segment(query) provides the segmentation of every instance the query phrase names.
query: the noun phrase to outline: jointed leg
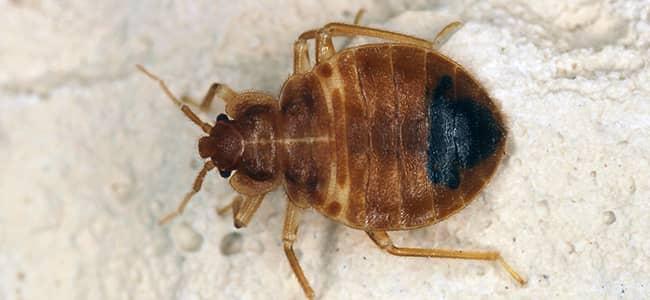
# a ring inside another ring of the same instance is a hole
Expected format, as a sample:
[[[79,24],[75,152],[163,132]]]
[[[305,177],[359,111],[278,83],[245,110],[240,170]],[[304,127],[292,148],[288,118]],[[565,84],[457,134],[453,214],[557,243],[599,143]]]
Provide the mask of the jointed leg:
[[[354,26],[355,25],[359,25],[363,16],[365,13],[365,9],[362,8],[358,10],[353,21]]]
[[[328,59],[333,56],[336,52],[332,41],[332,37],[329,32],[324,30],[321,30],[317,33],[315,42],[316,52],[316,63],[320,63],[320,62]]]
[[[192,190],[186,194],[183,200],[180,204],[176,209],[176,210],[168,214],[159,220],[159,224],[165,224],[167,223],[182,213],[189,202],[192,198],[201,188],[204,178],[208,171],[212,170],[215,166],[211,161],[207,161],[204,165],[195,179]]]
[[[489,251],[482,252],[476,251],[453,250],[445,249],[408,248],[395,247],[388,234],[384,231],[376,231],[372,232],[366,232],[369,236],[377,245],[377,246],[391,254],[398,256],[434,257],[479,260],[484,260],[497,261],[519,284],[524,285],[526,282],[511,266],[504,261],[499,252]]]
[[[427,48],[438,48],[457,30],[463,25],[457,21],[449,24],[438,33],[433,42],[407,35],[389,31],[361,26],[355,24],[353,25],[341,23],[329,23],[319,30],[313,30],[307,31],[300,35],[298,39],[308,39],[315,38],[317,39],[320,32],[327,32],[331,37],[342,36],[354,37],[355,36],[365,36],[383,39],[396,42],[400,42],[413,44]]]
[[[239,228],[246,227],[250,222],[254,214],[257,210],[261,204],[266,194],[263,194],[250,197],[240,196],[241,195],[236,196],[232,203],[233,214],[234,220],[234,227]]]
[[[298,39],[294,44],[294,74],[301,74],[309,72],[311,68],[309,58],[309,53],[308,48],[307,41],[303,39]]]
[[[299,37],[299,39],[303,39],[305,40],[312,39],[316,38],[317,32],[321,29],[313,29],[302,33]],[[359,9],[355,15],[352,26],[358,26],[360,23],[362,18],[365,13],[365,9]],[[342,23],[337,23],[340,24],[344,24]],[[323,28],[324,29],[327,25]]]
[[[285,218],[283,233],[283,244],[285,253],[289,261],[290,265],[302,288],[307,298],[312,299],[314,298],[314,293],[308,281],[305,276],[303,271],[295,255],[293,248],[293,244],[297,237],[298,224],[299,220],[300,208],[294,205],[291,201],[287,201],[288,205]]]
[[[456,21],[447,25],[438,33],[434,39],[433,44],[434,49],[439,49],[451,36],[453,34],[462,26],[462,22]]]
[[[239,195],[235,196],[232,201],[228,204],[215,210],[219,216],[224,216],[228,211],[233,210],[234,227],[239,228],[245,227],[249,224],[252,217],[259,207],[265,195],[263,194],[254,197],[244,198],[246,196]]]
[[[319,30],[313,30],[305,32],[299,36],[299,39],[305,39],[316,38],[316,33],[320,31],[327,31],[332,37],[341,36],[353,37],[358,36],[365,36],[383,39],[393,41],[413,44],[427,48],[432,48],[432,43],[426,40],[407,35],[389,31],[373,28],[356,25],[353,25],[341,23],[329,23]]]
[[[216,213],[220,216],[224,216],[227,213],[232,209],[235,202],[238,201],[238,197],[240,197],[238,194],[236,197],[232,199],[230,203],[226,205],[216,209]]]
[[[311,39],[315,39],[315,43],[316,63],[323,61],[335,54],[335,49],[332,42],[332,36],[329,31],[324,28],[319,30],[311,30],[304,33],[300,35],[298,39],[294,45],[294,71],[296,70],[296,66],[298,61],[297,45],[303,45],[304,48],[307,49],[307,40]],[[306,58],[306,54],[302,56]],[[308,61],[305,65],[309,65]],[[308,51],[304,49],[305,53]]]
[[[318,30],[312,30],[302,33],[299,37],[298,41],[305,41],[309,39],[316,39],[316,63],[325,60],[335,54],[335,50],[332,41],[332,37],[339,36],[355,37],[356,36],[366,36],[384,39],[393,41],[413,44],[427,48],[433,48],[432,43],[428,41],[414,37],[398,33],[372,28],[354,25],[339,23],[330,23]]]
[[[302,34],[294,44],[294,74],[299,74],[308,72],[311,67],[309,61],[307,42],[308,39],[316,39],[316,61],[317,63],[334,55],[336,51],[333,45],[330,33],[322,30],[312,30]],[[366,10],[360,9],[356,14],[354,20],[354,25],[358,25]]]
[[[201,110],[206,111],[209,109],[215,97],[221,98],[224,102],[228,103],[233,102],[237,95],[237,93],[232,90],[227,85],[219,83],[213,83],[210,87],[199,106]]]

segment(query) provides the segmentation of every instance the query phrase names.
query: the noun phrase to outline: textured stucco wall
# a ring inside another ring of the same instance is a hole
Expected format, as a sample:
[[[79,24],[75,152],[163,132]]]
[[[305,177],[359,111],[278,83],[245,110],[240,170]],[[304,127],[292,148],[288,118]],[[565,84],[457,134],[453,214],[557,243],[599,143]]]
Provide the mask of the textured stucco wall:
[[[459,19],[466,23],[441,50],[475,74],[506,113],[510,127],[509,154],[491,184],[473,204],[450,219],[432,227],[393,235],[398,245],[500,250],[508,261],[530,280],[526,287],[520,288],[494,263],[392,257],[376,249],[364,233],[335,224],[314,213],[305,214],[296,246],[303,267],[320,299],[345,299],[608,298],[638,299],[650,296],[650,50],[650,1],[509,1],[367,1],[230,1],[0,1],[0,299],[269,299],[302,299],[302,293],[283,254],[280,238],[285,201],[281,190],[269,196],[248,228],[236,232],[231,219],[216,216],[213,209],[228,202],[234,193],[216,173],[208,176],[204,187],[182,217],[169,226],[157,227],[156,219],[174,207],[188,189],[201,164],[195,146],[200,133],[164,96],[155,84],[134,70],[133,65],[140,62],[167,80],[176,94],[200,97],[214,80],[227,83],[236,89],[260,89],[276,94],[291,69],[291,43],[300,32],[333,21],[349,21],[360,6],[368,10],[364,23],[431,39],[446,22]],[[211,119],[224,107],[219,103],[207,118]]]

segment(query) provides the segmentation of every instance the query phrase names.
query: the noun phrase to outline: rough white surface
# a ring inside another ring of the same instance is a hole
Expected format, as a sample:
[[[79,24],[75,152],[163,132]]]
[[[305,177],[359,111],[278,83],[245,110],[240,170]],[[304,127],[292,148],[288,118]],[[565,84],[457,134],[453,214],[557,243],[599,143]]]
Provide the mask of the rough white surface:
[[[141,62],[166,79],[176,93],[200,98],[212,81],[226,82],[236,89],[262,89],[276,94],[291,69],[291,43],[299,33],[331,21],[349,21],[360,6],[369,10],[364,23],[431,39],[446,22],[459,19],[466,23],[441,50],[473,72],[503,109],[510,125],[509,155],[491,184],[473,204],[450,219],[432,227],[392,235],[399,245],[499,250],[530,282],[520,288],[494,263],[392,257],[376,249],[364,233],[335,224],[312,212],[304,217],[296,247],[300,261],[318,296],[323,299],[493,299],[608,298],[641,299],[650,296],[650,37],[650,1],[533,1],[517,0],[467,1],[327,1],[193,1],[1,1],[0,5],[0,299],[300,299],[304,296],[284,257],[280,237],[285,200],[280,190],[269,196],[248,228],[234,233],[231,219],[215,216],[214,208],[228,202],[233,192],[226,182],[213,173],[183,216],[167,227],[158,227],[155,220],[174,207],[189,188],[200,165],[195,145],[201,132],[181,115],[153,83],[135,71],[133,64]]]

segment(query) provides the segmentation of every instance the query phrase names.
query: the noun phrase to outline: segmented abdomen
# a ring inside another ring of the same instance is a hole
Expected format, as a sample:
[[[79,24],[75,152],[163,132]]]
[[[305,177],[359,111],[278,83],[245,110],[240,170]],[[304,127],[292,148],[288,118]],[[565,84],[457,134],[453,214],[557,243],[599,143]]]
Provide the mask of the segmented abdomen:
[[[282,132],[284,143],[283,163],[286,190],[291,200],[303,206],[310,205],[329,217],[352,227],[368,230],[398,230],[423,226],[443,219],[468,204],[492,175],[503,153],[505,133],[502,119],[493,103],[480,86],[458,65],[430,50],[402,44],[374,44],[343,50],[327,61],[316,66],[312,72],[290,78],[283,88],[281,99]],[[485,124],[495,130],[482,130]]]

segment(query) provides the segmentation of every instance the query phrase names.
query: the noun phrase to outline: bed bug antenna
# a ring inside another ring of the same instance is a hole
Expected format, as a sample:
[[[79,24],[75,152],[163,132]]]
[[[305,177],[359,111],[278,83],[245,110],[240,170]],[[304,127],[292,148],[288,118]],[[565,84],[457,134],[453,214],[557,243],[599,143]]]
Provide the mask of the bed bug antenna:
[[[204,122],[191,110],[189,106],[179,100],[169,89],[164,81],[157,76],[147,70],[143,65],[137,64],[136,67],[148,77],[153,80],[158,82],[161,88],[171,101],[175,103],[180,109],[190,120],[201,128],[205,133],[210,134],[212,127],[210,124]]]

